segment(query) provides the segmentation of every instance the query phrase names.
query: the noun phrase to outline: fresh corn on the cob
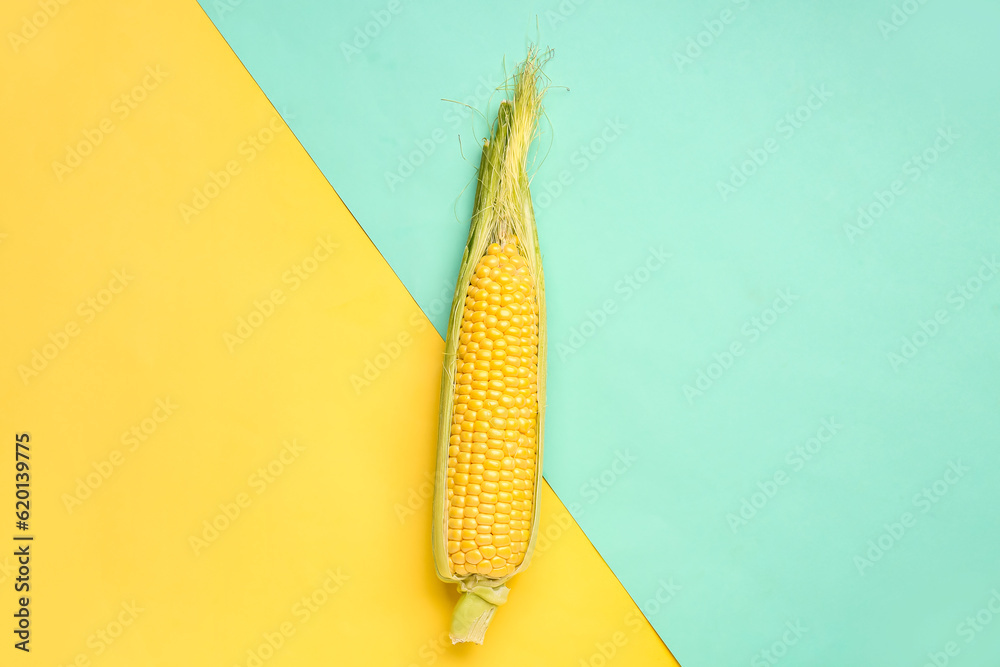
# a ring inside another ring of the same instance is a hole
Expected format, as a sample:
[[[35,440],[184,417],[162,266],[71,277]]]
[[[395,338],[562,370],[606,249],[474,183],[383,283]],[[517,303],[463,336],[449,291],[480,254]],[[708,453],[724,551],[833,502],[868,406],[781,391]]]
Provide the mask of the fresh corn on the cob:
[[[530,537],[536,463],[537,371],[538,365],[537,306],[534,283],[514,242],[502,246],[493,242],[477,265],[467,291],[455,367],[453,416],[447,464],[448,550],[451,573],[462,576],[476,573],[500,579],[522,562]]]
[[[512,99],[502,101],[490,138],[484,144],[470,233],[460,272],[446,340],[434,502],[433,543],[436,569],[441,580],[457,583],[462,594],[452,616],[451,641],[481,643],[497,605],[507,601],[507,580],[528,565],[537,528],[543,438],[545,370],[545,311],[542,267],[525,165],[528,149],[534,137],[542,93],[538,87],[539,56],[533,49],[515,73]]]

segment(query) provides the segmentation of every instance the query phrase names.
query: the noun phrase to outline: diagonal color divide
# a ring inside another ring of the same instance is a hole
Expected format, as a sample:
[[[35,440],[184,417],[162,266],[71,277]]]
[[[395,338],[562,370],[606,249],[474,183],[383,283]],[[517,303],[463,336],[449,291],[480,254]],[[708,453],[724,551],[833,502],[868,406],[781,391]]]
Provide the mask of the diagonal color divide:
[[[0,304],[18,325],[4,327],[0,424],[13,450],[14,434],[30,434],[32,470],[31,651],[2,646],[3,665],[430,665],[544,663],[614,660],[629,664],[677,664],[550,488],[543,491],[543,545],[481,647],[453,647],[442,641],[457,594],[434,577],[424,474],[432,471],[442,340],[197,5],[156,10],[101,4],[11,2],[0,13],[0,23],[20,36],[0,62],[14,105],[5,106],[0,138],[7,151],[1,175],[10,188],[0,203]],[[13,620],[18,562],[6,545],[0,558],[1,609]],[[381,368],[365,387],[350,382],[374,358]],[[379,356],[405,333],[405,342],[386,366]],[[14,516],[0,537],[9,547]],[[13,506],[13,485],[2,490]],[[4,486],[15,482],[5,467]]]
[[[855,0],[828,7],[737,0],[674,7],[652,2],[368,3],[335,6],[301,2],[203,2],[203,7],[274,105],[295,114],[290,126],[423,310],[441,331],[465,234],[475,150],[485,122],[461,102],[490,114],[492,89],[505,78],[498,56],[518,59],[528,36],[557,51],[548,71],[555,85],[547,100],[554,131],[544,132],[533,188],[547,275],[551,362],[546,477],[629,592],[685,666],[734,664],[939,664],[945,659],[979,664],[1000,651],[995,624],[970,633],[966,617],[990,619],[998,535],[990,509],[998,504],[998,303],[996,213],[999,90],[991,69],[1000,49],[994,37],[1000,9],[982,0],[953,4]]]

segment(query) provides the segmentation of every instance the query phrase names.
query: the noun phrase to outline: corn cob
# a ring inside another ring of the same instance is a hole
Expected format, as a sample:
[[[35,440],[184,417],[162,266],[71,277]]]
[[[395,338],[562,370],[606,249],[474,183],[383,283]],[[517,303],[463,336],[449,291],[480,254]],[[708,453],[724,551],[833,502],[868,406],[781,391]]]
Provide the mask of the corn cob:
[[[542,105],[538,79],[541,61],[533,48],[514,74],[512,99],[502,101],[489,139],[484,142],[470,232],[460,271],[448,329],[442,381],[432,534],[436,573],[444,581],[458,584],[461,595],[453,614],[450,634],[453,643],[470,641],[480,645],[496,607],[508,599],[506,581],[529,565],[537,525],[543,437],[545,370],[545,313],[543,273],[525,163]]]

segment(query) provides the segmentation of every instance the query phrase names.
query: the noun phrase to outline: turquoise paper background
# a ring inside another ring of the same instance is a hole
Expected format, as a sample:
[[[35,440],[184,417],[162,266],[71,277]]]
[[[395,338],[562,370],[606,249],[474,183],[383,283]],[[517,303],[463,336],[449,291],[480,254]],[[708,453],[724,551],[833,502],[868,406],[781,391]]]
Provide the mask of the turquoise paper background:
[[[613,2],[363,2],[350,4],[219,0],[202,6],[439,331],[444,330],[471,207],[474,173],[486,121],[442,97],[466,102],[490,116],[490,93],[533,38],[556,51],[546,70],[552,80],[533,190],[546,269],[550,355],[545,476],[684,667],[731,665],[987,665],[1000,654],[1000,487],[998,483],[1000,280],[998,250],[1000,6],[983,0],[813,3],[749,0],[703,3]]]

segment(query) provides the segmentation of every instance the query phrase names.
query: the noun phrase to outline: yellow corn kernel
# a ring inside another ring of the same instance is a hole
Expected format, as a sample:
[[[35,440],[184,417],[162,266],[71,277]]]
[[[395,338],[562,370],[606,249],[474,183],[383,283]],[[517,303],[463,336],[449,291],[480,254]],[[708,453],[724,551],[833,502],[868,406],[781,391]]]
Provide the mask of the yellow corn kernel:
[[[532,385],[537,386],[537,371],[522,360],[537,358],[538,343],[531,340],[531,334],[518,326],[534,320],[537,312],[533,280],[516,244],[510,242],[503,245],[491,244],[475,269],[466,291],[468,295],[461,328],[470,335],[459,349],[463,355],[474,354],[479,361],[503,359],[497,366],[475,367],[470,373],[463,370],[469,365],[463,361],[456,362],[454,394],[456,399],[485,389],[487,397],[496,392],[495,398],[473,399],[465,403],[455,403],[451,422],[461,426],[462,433],[454,437],[459,445],[471,443],[471,449],[460,450],[448,462],[448,475],[463,492],[461,506],[451,505],[448,516],[462,520],[461,526],[473,539],[449,543],[449,555],[453,572],[457,575],[460,566],[475,566],[475,573],[498,577],[514,570],[518,562],[515,556],[527,549],[531,513],[525,509],[512,510],[511,480],[522,492],[534,486],[536,463],[533,439],[538,400],[531,392]],[[493,315],[480,315],[495,305],[490,296],[502,293],[509,296]],[[485,330],[473,333],[475,323],[485,324]],[[500,496],[507,500],[497,508]]]

